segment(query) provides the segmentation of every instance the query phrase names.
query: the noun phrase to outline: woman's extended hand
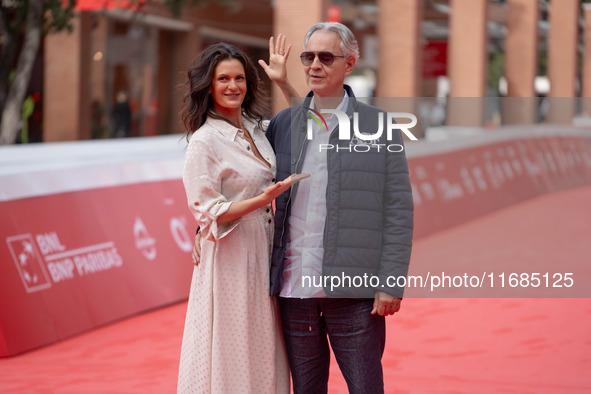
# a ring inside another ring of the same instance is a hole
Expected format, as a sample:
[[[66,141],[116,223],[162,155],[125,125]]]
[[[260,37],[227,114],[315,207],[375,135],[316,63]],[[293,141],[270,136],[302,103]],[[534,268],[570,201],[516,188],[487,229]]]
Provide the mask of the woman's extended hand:
[[[276,198],[298,182],[303,179],[310,177],[310,174],[293,174],[289,176],[289,177],[282,181],[280,181],[271,186],[267,187],[263,193],[265,200],[269,200],[271,202]]]
[[[279,34],[275,43],[274,37],[270,37],[269,44],[269,65],[263,60],[257,61],[271,80],[281,86],[287,82],[287,68],[286,63],[292,47],[290,43],[286,50],[286,36],[282,34]]]
[[[229,209],[218,217],[217,220],[218,225],[230,222],[230,221],[235,220],[250,212],[262,207],[267,206],[276,198],[297,182],[310,176],[310,174],[292,174],[291,176],[266,188],[264,192],[254,197],[245,200],[234,202],[230,205]]]

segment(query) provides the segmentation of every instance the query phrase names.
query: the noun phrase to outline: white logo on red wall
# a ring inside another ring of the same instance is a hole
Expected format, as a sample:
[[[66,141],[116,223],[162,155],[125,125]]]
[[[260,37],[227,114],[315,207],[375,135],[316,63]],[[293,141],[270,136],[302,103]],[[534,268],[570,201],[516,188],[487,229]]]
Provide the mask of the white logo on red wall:
[[[156,241],[148,232],[146,227],[141,219],[137,217],[134,224],[134,232],[136,248],[149,260],[154,260],[157,254],[155,245]]]
[[[68,249],[61,241],[57,232],[53,231],[34,235],[26,234],[9,237],[6,239],[12,256],[25,288],[28,293],[49,288],[54,284],[96,274],[122,266],[123,261],[113,241],[89,245],[74,249]]]
[[[6,240],[12,256],[18,270],[25,289],[29,293],[45,289],[51,287],[51,283],[47,274],[32,236],[29,234],[25,234],[7,238]]]
[[[190,236],[186,228],[186,217],[173,217],[170,221],[170,230],[174,240],[177,245],[182,251],[186,252],[190,252],[193,250],[194,240],[193,241],[194,236]]]

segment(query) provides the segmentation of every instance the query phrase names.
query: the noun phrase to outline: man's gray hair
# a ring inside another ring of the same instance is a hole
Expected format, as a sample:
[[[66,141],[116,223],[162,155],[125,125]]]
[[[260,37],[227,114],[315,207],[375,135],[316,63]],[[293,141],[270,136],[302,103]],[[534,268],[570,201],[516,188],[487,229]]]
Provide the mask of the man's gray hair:
[[[359,49],[357,41],[349,28],[342,24],[337,22],[323,22],[313,25],[308,31],[304,40],[304,48],[307,47],[310,37],[317,31],[326,31],[335,33],[340,37],[341,41],[340,45],[343,55],[357,59],[359,59]]]

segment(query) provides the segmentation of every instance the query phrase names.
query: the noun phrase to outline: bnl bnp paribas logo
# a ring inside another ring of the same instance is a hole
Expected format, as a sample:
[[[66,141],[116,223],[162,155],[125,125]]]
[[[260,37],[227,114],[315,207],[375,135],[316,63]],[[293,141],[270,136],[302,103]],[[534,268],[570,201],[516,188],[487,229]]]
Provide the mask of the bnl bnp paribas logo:
[[[322,109],[319,111],[304,106],[307,116],[307,139],[312,141],[314,122],[316,122],[321,130],[328,131],[328,126],[323,114],[331,114],[337,117],[339,129],[338,134],[338,139],[350,142],[348,146],[341,146],[332,144],[324,143],[319,144],[319,151],[324,151],[333,150],[337,152],[341,151],[356,152],[362,153],[368,152],[373,149],[378,151],[383,150],[390,152],[402,152],[404,149],[403,145],[395,143],[380,143],[385,128],[386,132],[386,141],[390,142],[393,138],[393,130],[400,130],[411,140],[415,141],[418,139],[408,130],[417,125],[417,120],[416,116],[410,113],[396,112],[381,112],[377,114],[378,118],[377,130],[375,132],[367,130],[359,130],[360,117],[359,113],[354,112],[352,116],[353,120],[353,137],[351,134],[351,124],[349,114],[335,109]],[[403,123],[399,123],[394,120],[402,118],[409,119],[411,122]]]

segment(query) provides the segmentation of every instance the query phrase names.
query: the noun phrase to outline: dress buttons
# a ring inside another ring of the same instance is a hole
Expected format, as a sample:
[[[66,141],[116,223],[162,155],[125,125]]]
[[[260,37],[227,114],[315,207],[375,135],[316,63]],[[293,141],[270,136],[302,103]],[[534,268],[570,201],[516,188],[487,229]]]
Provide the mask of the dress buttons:
[[[248,145],[246,149],[250,151],[251,147],[249,146]]]
[[[268,223],[271,223],[273,221],[270,219],[269,218]]]
[[[268,209],[267,207],[266,212],[269,213],[270,211],[269,207]]]
[[[272,182],[276,182],[276,178],[272,178]]]

